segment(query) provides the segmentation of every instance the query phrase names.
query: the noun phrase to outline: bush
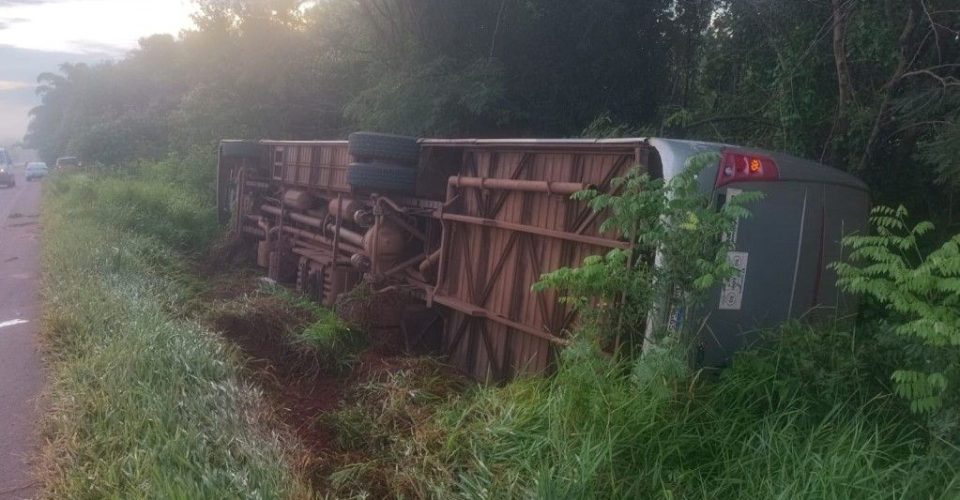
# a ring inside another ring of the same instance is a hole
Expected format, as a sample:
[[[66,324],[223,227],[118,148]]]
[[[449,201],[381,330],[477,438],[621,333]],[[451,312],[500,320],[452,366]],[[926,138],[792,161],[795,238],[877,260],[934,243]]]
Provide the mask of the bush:
[[[103,225],[155,238],[158,243],[192,255],[202,254],[221,234],[216,217],[216,210],[213,200],[214,191],[206,184],[197,184],[190,175],[177,172],[192,172],[194,165],[183,165],[171,159],[166,162],[153,163],[147,162],[128,167],[119,168],[91,167],[89,172],[59,175],[51,179],[51,193],[63,199],[58,210],[64,210],[70,218],[88,218]]]
[[[849,263],[837,263],[833,265],[839,276],[838,285],[845,291],[869,297],[888,309],[889,313],[883,321],[893,332],[902,337],[907,359],[906,364],[893,372],[892,377],[897,393],[909,401],[912,409],[919,413],[934,414],[945,407],[952,417],[939,419],[952,428],[951,432],[960,434],[960,419],[956,418],[960,396],[960,321],[960,235],[955,236],[938,248],[926,254],[920,249],[920,239],[935,227],[930,222],[922,222],[911,228],[906,224],[907,212],[902,206],[897,209],[881,206],[873,209],[871,221],[877,234],[871,236],[859,235],[846,237],[842,243],[850,250]]]

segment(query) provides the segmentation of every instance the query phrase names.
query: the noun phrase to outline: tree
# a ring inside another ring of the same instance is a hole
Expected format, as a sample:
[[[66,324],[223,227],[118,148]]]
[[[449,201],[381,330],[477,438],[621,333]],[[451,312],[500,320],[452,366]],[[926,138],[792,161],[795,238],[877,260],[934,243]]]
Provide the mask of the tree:
[[[814,0],[328,0],[310,3],[297,0],[198,0],[197,27],[178,37],[149,37],[119,62],[92,66],[64,66],[59,74],[45,74],[27,141],[49,159],[62,154],[84,154],[88,160],[114,163],[213,145],[224,137],[340,138],[359,128],[427,136],[570,136],[597,132],[600,122],[610,132],[715,140],[786,151],[859,173],[873,188],[879,200],[906,204],[916,215],[932,215],[960,176],[953,152],[960,84],[960,13],[949,0]]]

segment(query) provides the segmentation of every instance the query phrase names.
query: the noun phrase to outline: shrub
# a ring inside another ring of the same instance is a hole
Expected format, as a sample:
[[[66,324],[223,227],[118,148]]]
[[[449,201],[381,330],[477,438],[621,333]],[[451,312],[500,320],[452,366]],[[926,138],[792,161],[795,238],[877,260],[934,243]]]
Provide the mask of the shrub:
[[[930,414],[942,409],[946,403],[955,409],[958,397],[957,385],[960,381],[960,235],[955,236],[938,248],[926,254],[920,249],[920,239],[934,228],[931,222],[921,222],[911,228],[905,223],[909,213],[902,206],[896,209],[880,206],[872,211],[871,221],[876,234],[847,236],[843,241],[844,246],[851,251],[848,261],[832,264],[839,277],[838,284],[844,291],[869,297],[888,309],[890,313],[885,321],[892,331],[904,339],[903,347],[908,355],[907,364],[892,373],[896,393],[908,400],[914,412]],[[954,417],[954,426],[960,424]]]

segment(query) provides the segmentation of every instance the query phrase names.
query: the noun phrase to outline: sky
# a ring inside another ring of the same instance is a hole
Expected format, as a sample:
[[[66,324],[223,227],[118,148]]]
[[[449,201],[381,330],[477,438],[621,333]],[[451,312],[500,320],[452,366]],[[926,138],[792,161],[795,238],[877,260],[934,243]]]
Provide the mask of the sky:
[[[47,71],[55,71],[63,62],[80,63],[91,63],[118,58],[135,47],[140,38],[159,33],[175,34],[193,25],[190,16],[195,10],[190,0],[0,0],[0,146],[9,145],[21,139],[26,131],[29,110],[38,104],[34,91],[37,74]]]

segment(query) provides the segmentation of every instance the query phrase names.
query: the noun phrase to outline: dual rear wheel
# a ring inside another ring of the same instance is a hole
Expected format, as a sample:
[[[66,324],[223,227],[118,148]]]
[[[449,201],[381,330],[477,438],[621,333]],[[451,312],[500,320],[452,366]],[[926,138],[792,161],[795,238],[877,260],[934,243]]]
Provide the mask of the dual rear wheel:
[[[356,161],[348,166],[347,183],[356,190],[384,192],[413,195],[416,190],[420,147],[418,139],[411,137],[365,132],[358,132],[350,135],[348,149]]]

